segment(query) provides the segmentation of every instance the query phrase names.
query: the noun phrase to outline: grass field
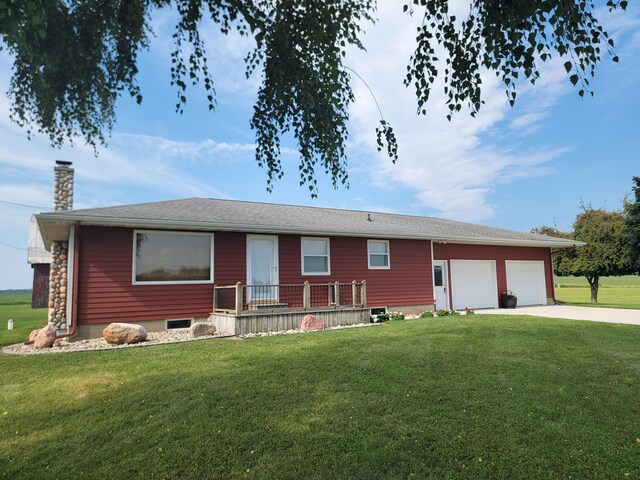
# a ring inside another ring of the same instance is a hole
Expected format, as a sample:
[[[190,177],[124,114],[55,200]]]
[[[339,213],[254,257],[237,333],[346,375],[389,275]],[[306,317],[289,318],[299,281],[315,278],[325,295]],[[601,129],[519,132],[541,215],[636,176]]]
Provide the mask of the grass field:
[[[31,304],[31,292],[23,291],[0,291],[0,305],[13,304]]]
[[[628,276],[608,277],[602,277],[600,280],[600,285],[598,293],[598,303],[593,305],[590,301],[591,297],[589,285],[585,277],[555,277],[556,291],[556,297],[559,301],[575,305],[586,306],[622,308],[636,308],[640,309],[640,276],[636,275],[626,275]]]
[[[600,288],[617,287],[627,286],[628,287],[640,287],[640,276],[636,275],[628,275],[624,276],[600,277]],[[555,282],[556,286],[564,286],[568,287],[575,286],[589,287],[588,282],[584,276],[579,277],[571,276],[555,276]]]
[[[599,307],[624,308],[635,308],[640,309],[640,287],[612,287],[604,288],[600,287],[598,293],[598,304],[591,303],[591,297],[590,288],[586,287],[556,287],[556,297],[559,301],[575,305]]]
[[[365,478],[475,479],[480,478],[542,479],[555,478],[638,478],[640,471],[640,330],[638,326],[485,315],[395,322],[376,327],[236,341],[218,340],[114,351],[26,357],[0,357],[0,477],[16,479],[81,478],[93,479],[144,478],[360,479]]]
[[[46,308],[42,309],[32,309],[30,304],[14,304],[4,305],[0,304],[0,346],[4,346],[21,342],[26,341],[30,332],[34,329],[43,327],[47,321],[47,316],[48,312]],[[8,319],[14,319],[14,330],[7,330],[7,323]]]

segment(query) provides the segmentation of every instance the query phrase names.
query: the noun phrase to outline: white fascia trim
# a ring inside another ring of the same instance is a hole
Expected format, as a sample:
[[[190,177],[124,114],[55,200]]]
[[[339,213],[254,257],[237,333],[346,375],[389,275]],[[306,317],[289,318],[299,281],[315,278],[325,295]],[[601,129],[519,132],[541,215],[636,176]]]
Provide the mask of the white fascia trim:
[[[392,238],[396,239],[429,240],[465,244],[522,246],[568,248],[587,244],[576,240],[556,241],[551,240],[547,241],[508,239],[503,239],[491,237],[480,237],[456,236],[410,235],[394,233],[378,233],[354,231],[350,232],[345,231],[341,232],[329,228],[313,229],[306,229],[294,226],[290,227],[282,227],[246,224],[219,224],[207,222],[186,222],[175,220],[155,220],[128,218],[112,218],[44,213],[36,215],[44,241],[49,242],[46,236],[46,228],[44,224],[47,220],[59,223],[69,222],[69,224],[79,222],[85,225],[124,227],[146,229],[158,228],[163,229],[216,231],[239,231],[268,234],[298,234],[307,236],[344,236],[386,239]]]

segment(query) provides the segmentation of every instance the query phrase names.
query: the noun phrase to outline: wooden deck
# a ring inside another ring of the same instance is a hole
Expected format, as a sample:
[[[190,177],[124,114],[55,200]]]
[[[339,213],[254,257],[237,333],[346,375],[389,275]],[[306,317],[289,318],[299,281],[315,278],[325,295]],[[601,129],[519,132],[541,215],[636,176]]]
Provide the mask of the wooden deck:
[[[246,311],[239,314],[213,312],[208,319],[215,324],[217,330],[232,335],[242,335],[246,334],[289,330],[299,328],[305,315],[313,315],[323,320],[326,327],[366,323],[370,322],[370,310],[366,308],[347,307],[343,308],[325,308],[314,309],[294,309],[263,311],[265,310]]]

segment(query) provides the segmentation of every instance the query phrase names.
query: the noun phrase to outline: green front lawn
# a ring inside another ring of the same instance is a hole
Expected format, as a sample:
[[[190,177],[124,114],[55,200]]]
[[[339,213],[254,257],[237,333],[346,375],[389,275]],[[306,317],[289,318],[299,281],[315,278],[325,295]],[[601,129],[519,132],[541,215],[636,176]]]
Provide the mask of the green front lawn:
[[[26,304],[0,305],[0,347],[25,341],[27,340],[30,332],[35,329],[43,327],[47,322],[48,309],[44,308],[38,309],[32,309],[30,304]],[[14,319],[14,330],[7,330],[8,319]]]
[[[392,322],[383,326],[246,340],[212,340],[174,345],[100,352],[24,357],[0,357],[0,477],[16,479],[79,478],[216,478],[357,479],[368,478],[503,478],[524,479],[575,478],[638,478],[640,467],[640,332],[639,326],[482,315]]]
[[[635,308],[640,309],[640,287],[624,286],[621,287],[609,286],[605,288],[600,287],[598,293],[598,304],[591,303],[591,295],[589,287],[581,287],[573,286],[571,287],[556,287],[556,297],[559,301],[575,305],[586,306],[622,308]]]

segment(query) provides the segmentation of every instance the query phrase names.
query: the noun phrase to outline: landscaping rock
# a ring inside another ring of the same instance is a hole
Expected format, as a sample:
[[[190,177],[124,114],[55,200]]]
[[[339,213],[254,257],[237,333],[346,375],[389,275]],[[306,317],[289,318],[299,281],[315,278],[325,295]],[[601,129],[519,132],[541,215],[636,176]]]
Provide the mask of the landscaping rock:
[[[110,344],[129,344],[142,342],[147,339],[147,330],[142,326],[137,324],[119,323],[112,323],[103,330],[103,338]]]
[[[34,338],[34,347],[37,349],[49,348],[52,347],[56,339],[56,329],[54,323],[48,323],[48,325],[37,331],[37,333]]]
[[[312,315],[305,315],[305,316],[299,329],[304,332],[313,331],[322,331],[325,327],[324,322],[320,319]]]
[[[214,324],[210,322],[197,322],[192,324],[190,328],[190,338],[197,338],[205,336],[210,336],[216,334],[216,328]]]
[[[36,340],[35,339],[40,330],[41,329],[36,329],[31,331],[28,338],[28,342],[32,342]]]

